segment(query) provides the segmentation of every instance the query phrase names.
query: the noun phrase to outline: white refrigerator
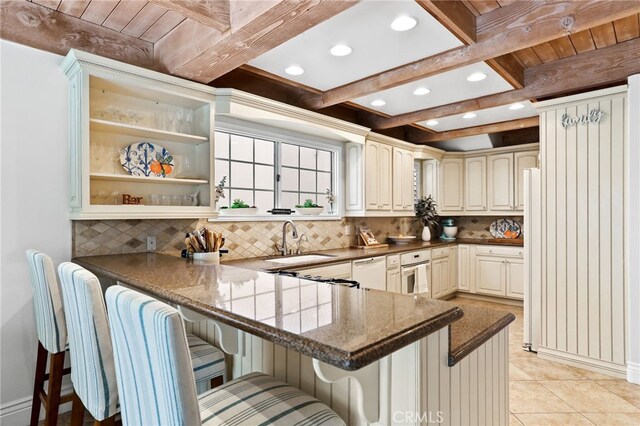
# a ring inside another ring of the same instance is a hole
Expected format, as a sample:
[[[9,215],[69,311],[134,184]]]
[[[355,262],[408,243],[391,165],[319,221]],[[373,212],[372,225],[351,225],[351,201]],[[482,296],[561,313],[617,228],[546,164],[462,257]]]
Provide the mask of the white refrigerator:
[[[524,170],[524,192],[525,198],[524,221],[525,284],[524,289],[524,349],[537,352],[541,339],[542,323],[542,263],[542,234],[541,223],[542,217],[540,171],[538,168]]]

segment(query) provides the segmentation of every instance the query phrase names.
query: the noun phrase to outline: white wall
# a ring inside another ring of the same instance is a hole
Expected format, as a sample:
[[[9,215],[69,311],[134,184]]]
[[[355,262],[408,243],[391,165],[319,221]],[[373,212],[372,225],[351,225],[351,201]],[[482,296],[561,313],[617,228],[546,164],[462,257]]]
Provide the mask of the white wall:
[[[71,223],[68,218],[69,176],[68,170],[67,81],[58,65],[63,57],[0,40],[0,96],[1,100],[0,123],[1,130],[0,173],[0,307],[0,342],[0,424],[28,424],[37,342],[32,307],[32,292],[28,276],[25,254],[26,248],[37,248],[51,255],[56,263],[69,259],[71,252]]]

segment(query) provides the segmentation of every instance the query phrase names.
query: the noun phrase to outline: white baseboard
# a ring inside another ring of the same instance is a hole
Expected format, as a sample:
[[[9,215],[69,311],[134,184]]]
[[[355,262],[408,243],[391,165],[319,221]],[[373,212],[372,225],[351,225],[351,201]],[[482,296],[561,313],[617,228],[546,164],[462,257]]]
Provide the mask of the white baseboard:
[[[30,425],[31,410],[32,396],[28,396],[11,401],[0,406],[0,424],[3,425],[11,426]],[[64,413],[71,410],[71,403],[69,402],[60,406],[59,413]],[[61,391],[63,395],[71,391],[73,386],[70,383],[69,385],[63,386]],[[41,407],[40,420],[44,420],[44,407]]]
[[[627,362],[627,381],[632,383],[639,384],[640,384],[640,364],[631,362]]]
[[[549,348],[539,347],[537,353],[539,358],[562,363],[572,366],[622,379],[627,379],[627,368],[624,366],[575,354],[564,352]]]
[[[458,290],[458,291],[452,294],[452,296],[483,301],[514,306],[523,307],[523,301],[518,299],[502,298],[504,297],[482,295]]]

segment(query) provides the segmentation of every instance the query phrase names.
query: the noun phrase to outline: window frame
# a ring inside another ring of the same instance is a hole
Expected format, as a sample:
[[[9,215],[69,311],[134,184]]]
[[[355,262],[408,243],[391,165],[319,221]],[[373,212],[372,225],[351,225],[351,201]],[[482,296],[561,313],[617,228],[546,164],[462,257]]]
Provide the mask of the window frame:
[[[327,214],[328,202],[319,200],[315,201],[325,206],[325,212],[321,215],[274,215],[261,211],[257,215],[229,216],[220,215],[211,221],[262,221],[269,220],[280,221],[284,218],[294,217],[309,220],[338,220],[342,218],[344,206],[343,200],[344,186],[342,179],[344,164],[344,143],[311,135],[240,120],[229,119],[221,120],[216,118],[215,132],[221,132],[256,139],[274,142],[274,196],[276,205],[280,205],[282,198],[282,179],[278,180],[277,176],[282,175],[281,144],[287,144],[319,150],[328,151],[332,154],[331,163],[332,186],[336,199],[333,208],[333,214]],[[229,158],[224,160],[230,162],[235,161],[239,163],[252,164],[254,168],[254,186],[251,190],[255,192],[255,164],[261,165],[255,162],[255,144],[254,147],[254,162],[231,160],[231,154],[229,150]],[[213,175],[215,176],[215,161],[219,159],[216,155],[215,139],[212,144],[214,151]],[[286,191],[301,194],[306,193],[298,188],[298,191]],[[323,193],[316,188],[316,193],[320,199]],[[297,170],[307,170],[298,164]],[[316,168],[316,186],[318,172]],[[228,186],[224,188],[232,188]]]

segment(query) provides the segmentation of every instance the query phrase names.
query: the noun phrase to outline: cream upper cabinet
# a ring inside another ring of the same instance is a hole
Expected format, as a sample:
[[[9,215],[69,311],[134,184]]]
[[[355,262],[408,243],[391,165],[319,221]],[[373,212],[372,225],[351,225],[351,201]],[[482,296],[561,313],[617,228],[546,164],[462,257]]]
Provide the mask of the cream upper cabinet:
[[[514,210],[514,156],[511,152],[506,154],[492,155],[488,156],[488,188],[489,210],[496,211],[509,211]]]
[[[442,214],[453,213],[461,213],[464,209],[464,158],[443,158],[440,167],[440,175],[438,208]]]
[[[366,208],[369,210],[391,210],[392,153],[392,147],[378,142],[367,141],[365,147],[365,196]]]
[[[410,151],[394,147],[393,150],[393,211],[413,211],[413,182],[414,156]]]
[[[485,211],[487,208],[487,196],[486,173],[486,156],[473,157],[465,158],[465,170],[464,209],[467,211]]]
[[[514,176],[514,193],[515,201],[514,199],[515,210],[524,211],[524,170],[537,167],[538,163],[538,151],[528,151],[526,152],[520,152],[514,153],[514,165],[515,169]]]
[[[430,159],[422,161],[422,193],[425,197],[432,196],[435,201],[439,204],[438,187],[438,161],[434,159]]]

